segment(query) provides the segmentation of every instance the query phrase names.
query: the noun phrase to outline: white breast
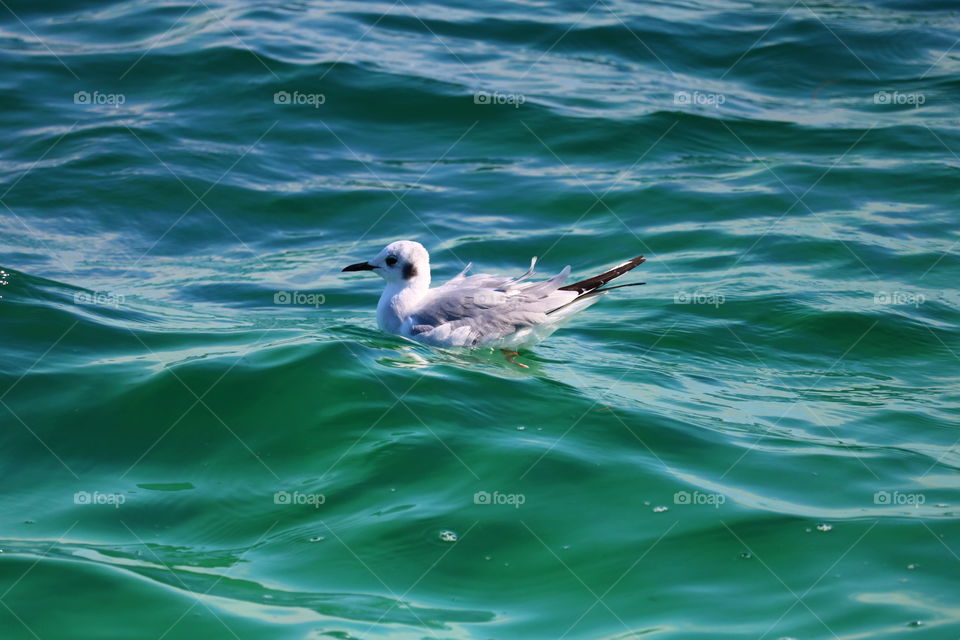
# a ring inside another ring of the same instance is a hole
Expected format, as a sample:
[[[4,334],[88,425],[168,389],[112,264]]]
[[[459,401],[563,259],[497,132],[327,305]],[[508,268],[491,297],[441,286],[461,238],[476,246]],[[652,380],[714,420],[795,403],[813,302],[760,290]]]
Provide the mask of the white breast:
[[[385,289],[379,301],[377,309],[377,316],[378,324],[382,330],[394,334],[403,335],[403,327],[405,322],[422,297],[424,292],[416,288],[399,284],[389,284]]]

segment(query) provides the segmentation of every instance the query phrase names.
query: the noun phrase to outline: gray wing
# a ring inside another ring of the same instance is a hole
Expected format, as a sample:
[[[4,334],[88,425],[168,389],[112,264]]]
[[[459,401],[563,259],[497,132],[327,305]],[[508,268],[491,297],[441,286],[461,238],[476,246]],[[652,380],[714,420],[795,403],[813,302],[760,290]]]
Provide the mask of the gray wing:
[[[578,296],[578,292],[560,290],[570,274],[569,265],[551,279],[537,282],[523,282],[534,273],[535,257],[528,271],[517,278],[508,278],[487,274],[465,275],[469,267],[448,282],[430,291],[412,317],[411,333],[415,338],[432,343],[463,346],[473,346],[497,340],[524,328],[539,324],[547,320],[549,312],[568,303]]]

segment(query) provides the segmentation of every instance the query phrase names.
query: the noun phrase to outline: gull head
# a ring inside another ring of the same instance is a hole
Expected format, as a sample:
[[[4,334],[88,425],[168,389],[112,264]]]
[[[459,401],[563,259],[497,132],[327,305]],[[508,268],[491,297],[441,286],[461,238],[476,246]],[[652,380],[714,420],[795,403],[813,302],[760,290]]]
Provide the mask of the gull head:
[[[410,284],[415,283],[426,283],[429,287],[430,275],[429,253],[419,242],[403,240],[391,243],[382,249],[372,260],[346,266],[342,272],[371,270],[381,276],[389,283]]]

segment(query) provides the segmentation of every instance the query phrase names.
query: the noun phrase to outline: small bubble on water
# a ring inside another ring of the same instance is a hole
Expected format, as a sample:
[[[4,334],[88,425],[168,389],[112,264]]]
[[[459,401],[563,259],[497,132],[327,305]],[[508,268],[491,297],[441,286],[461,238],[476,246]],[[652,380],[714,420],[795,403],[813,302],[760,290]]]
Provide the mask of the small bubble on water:
[[[656,506],[651,510],[655,513],[660,513],[668,511],[668,507],[666,506]]]
[[[441,541],[451,543],[457,541],[459,537],[457,533],[451,530],[444,530],[439,533],[439,537]]]
[[[390,488],[390,492],[396,492],[396,488],[392,487]]]
[[[810,527],[806,527],[808,528],[805,528],[805,532],[809,533],[813,531],[812,530]]]
[[[309,541],[313,543],[318,542],[325,540],[325,536],[317,536],[310,538],[310,540]]]
[[[938,508],[948,508],[950,505],[946,503],[937,503],[935,506]]]
[[[492,560],[492,557],[490,556],[486,556],[485,555],[484,560],[488,561]]]
[[[751,552],[746,551],[744,551],[739,554],[740,559],[750,559],[753,557]]]
[[[821,523],[816,526],[817,530],[823,532],[827,532],[833,529],[832,525],[824,523]]]
[[[909,570],[915,570],[919,565],[915,563],[911,563],[905,567]]]
[[[572,547],[569,545],[563,545],[562,548],[564,550],[568,550]]]
[[[650,506],[651,504],[651,502],[649,501],[645,501],[643,502],[644,506]]]
[[[519,431],[525,431],[526,429],[526,427],[524,426],[518,426],[515,428]]]
[[[919,627],[923,626],[923,622],[919,620],[913,620],[915,621],[911,621],[906,625],[909,627]]]

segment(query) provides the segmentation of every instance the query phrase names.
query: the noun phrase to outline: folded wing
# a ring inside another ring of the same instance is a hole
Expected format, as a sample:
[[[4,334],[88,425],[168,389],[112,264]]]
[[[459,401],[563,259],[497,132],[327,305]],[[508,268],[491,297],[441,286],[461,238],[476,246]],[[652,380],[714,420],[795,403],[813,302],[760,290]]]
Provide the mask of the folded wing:
[[[424,342],[452,346],[476,346],[496,341],[520,330],[545,322],[550,311],[569,303],[578,296],[578,292],[560,290],[570,274],[569,266],[550,279],[538,282],[525,282],[533,273],[535,258],[526,273],[516,278],[507,278],[487,274],[465,275],[466,270],[443,285],[432,290],[411,317],[409,332],[411,337]]]
[[[407,322],[406,333],[411,337],[425,343],[443,346],[472,346],[490,345],[510,336],[516,341],[534,337],[537,332],[550,332],[561,321],[593,303],[608,290],[642,283],[604,287],[611,281],[630,271],[643,262],[643,256],[638,256],[603,273],[569,285],[564,285],[570,273],[569,265],[551,279],[538,282],[526,282],[533,273],[537,258],[533,258],[529,270],[515,279],[487,274],[466,275],[470,265],[448,282],[430,291]]]

